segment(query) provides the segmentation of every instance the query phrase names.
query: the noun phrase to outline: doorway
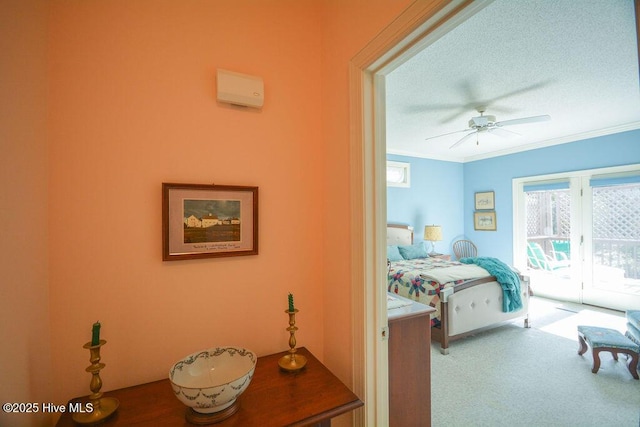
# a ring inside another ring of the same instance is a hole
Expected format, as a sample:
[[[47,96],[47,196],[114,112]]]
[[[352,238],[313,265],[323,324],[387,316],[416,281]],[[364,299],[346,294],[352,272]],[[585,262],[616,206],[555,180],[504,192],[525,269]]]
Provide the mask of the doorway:
[[[387,326],[386,287],[386,152],[384,110],[384,76],[435,39],[454,28],[487,4],[468,0],[414,2],[383,31],[352,59],[350,66],[351,164],[350,188],[354,197],[351,207],[352,286],[354,390],[367,404],[363,411],[355,411],[354,425],[388,425],[388,360],[385,331]]]
[[[354,385],[356,393],[366,401],[365,413],[357,416],[354,425],[388,425],[387,396],[388,385],[387,352],[383,333],[386,323],[385,267],[386,189],[385,171],[386,151],[384,112],[384,79],[394,68],[443,34],[450,31],[466,20],[489,2],[455,1],[450,2],[434,0],[427,2],[414,2],[391,24],[351,60],[350,68],[351,160],[351,192],[354,196],[351,207],[352,261],[352,294],[354,321]],[[513,245],[518,255],[513,258],[526,263],[526,244],[522,247]],[[520,238],[524,243],[527,237],[521,234]]]

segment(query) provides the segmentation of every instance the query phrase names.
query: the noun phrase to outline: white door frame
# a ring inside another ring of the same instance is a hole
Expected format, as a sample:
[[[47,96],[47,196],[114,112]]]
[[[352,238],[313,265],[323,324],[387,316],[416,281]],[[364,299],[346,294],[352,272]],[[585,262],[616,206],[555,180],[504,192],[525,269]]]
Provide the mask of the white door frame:
[[[388,426],[388,374],[386,285],[386,151],[384,109],[384,76],[411,57],[490,3],[467,0],[417,0],[410,6],[351,60],[349,67],[350,115],[350,145],[351,233],[353,369],[353,390],[365,403],[364,409],[354,412],[353,426]]]

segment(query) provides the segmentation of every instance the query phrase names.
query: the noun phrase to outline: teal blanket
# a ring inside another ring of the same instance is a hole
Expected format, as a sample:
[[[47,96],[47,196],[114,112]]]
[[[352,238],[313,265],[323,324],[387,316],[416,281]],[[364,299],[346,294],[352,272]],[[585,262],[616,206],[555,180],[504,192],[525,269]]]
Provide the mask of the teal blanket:
[[[461,263],[470,264],[475,264],[485,269],[490,275],[494,276],[503,289],[503,312],[514,312],[523,308],[521,296],[521,288],[520,279],[517,273],[512,270],[507,264],[495,258],[487,257],[477,257],[473,258],[463,258],[459,260]]]

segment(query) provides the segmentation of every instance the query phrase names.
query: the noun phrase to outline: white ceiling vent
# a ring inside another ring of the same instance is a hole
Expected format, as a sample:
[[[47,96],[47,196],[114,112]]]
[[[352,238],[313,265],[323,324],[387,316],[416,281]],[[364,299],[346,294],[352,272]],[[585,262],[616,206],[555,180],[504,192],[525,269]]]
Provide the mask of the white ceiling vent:
[[[262,108],[264,101],[264,84],[262,78],[225,70],[217,69],[217,101],[237,105],[258,108]]]

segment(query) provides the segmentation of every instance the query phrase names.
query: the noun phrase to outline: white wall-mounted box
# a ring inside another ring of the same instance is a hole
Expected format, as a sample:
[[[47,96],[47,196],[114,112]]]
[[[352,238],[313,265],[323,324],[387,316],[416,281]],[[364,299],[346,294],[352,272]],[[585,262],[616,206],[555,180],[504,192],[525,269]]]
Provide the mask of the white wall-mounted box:
[[[262,108],[264,101],[264,84],[262,78],[221,69],[217,69],[217,101],[237,105],[258,108]]]

